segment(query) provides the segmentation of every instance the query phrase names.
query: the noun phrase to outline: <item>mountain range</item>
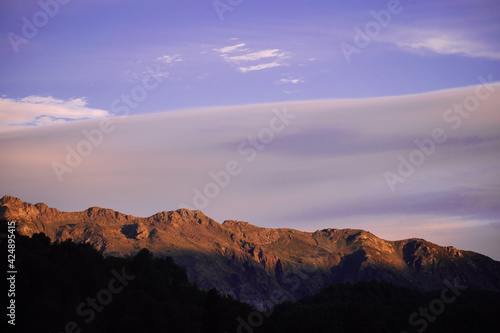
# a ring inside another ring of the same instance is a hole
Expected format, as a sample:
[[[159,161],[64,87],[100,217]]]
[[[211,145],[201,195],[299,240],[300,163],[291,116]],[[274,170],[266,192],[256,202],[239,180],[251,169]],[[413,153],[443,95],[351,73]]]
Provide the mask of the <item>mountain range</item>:
[[[0,219],[16,221],[18,233],[29,236],[38,233],[44,233],[54,241],[72,240],[78,243],[88,243],[107,256],[131,256],[145,248],[160,257],[170,256],[187,271],[189,279],[203,289],[215,288],[225,294],[230,295],[259,309],[264,309],[286,300],[294,301],[308,295],[312,295],[332,283],[382,280],[424,291],[440,290],[450,283],[459,283],[473,289],[500,291],[500,262],[475,252],[459,250],[451,246],[443,247],[424,240],[415,238],[396,241],[383,240],[367,231],[355,229],[337,229],[331,228],[310,232],[282,228],[276,229],[258,227],[246,222],[229,220],[219,223],[196,210],[181,209],[174,211],[164,211],[146,218],[131,216],[109,209],[93,207],[81,212],[62,212],[43,203],[30,204],[6,194],[0,201]]]

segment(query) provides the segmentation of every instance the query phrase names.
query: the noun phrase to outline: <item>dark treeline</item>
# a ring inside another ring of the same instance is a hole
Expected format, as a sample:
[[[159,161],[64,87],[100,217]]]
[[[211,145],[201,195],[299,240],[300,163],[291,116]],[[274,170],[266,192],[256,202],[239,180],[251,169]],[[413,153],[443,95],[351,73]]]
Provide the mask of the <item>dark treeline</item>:
[[[276,306],[274,314],[264,321],[262,332],[320,332],[387,333],[416,332],[420,333],[499,332],[500,324],[497,319],[500,312],[500,294],[491,292],[455,289],[456,294],[443,284],[443,290],[424,293],[382,281],[370,281],[353,284],[335,284],[321,290],[318,294],[306,297],[295,303],[287,302]],[[448,303],[442,301],[443,294]]]
[[[425,293],[383,282],[372,281],[353,284],[335,284],[324,289],[319,293],[294,303],[286,302],[265,313],[260,313],[246,304],[220,294],[215,290],[203,291],[188,281],[185,270],[174,263],[173,258],[154,258],[148,250],[143,249],[133,257],[118,258],[110,257],[105,258],[89,244],[74,244],[68,241],[51,244],[50,239],[43,234],[37,234],[32,237],[16,236],[16,256],[19,269],[16,291],[16,332],[121,332],[208,332],[268,333],[275,332],[353,332],[357,333],[398,332],[498,332],[499,325],[496,318],[500,312],[500,294],[459,288],[452,290],[443,283],[443,290]],[[415,313],[411,324],[408,319]]]
[[[201,332],[226,332],[236,331],[236,317],[250,313],[253,309],[248,305],[227,297],[220,296],[216,290],[202,291],[188,281],[185,270],[173,262],[172,258],[154,258],[148,250],[142,250],[132,258],[104,257],[89,244],[76,244],[70,241],[58,242],[51,244],[50,239],[43,234],[35,234],[32,238],[17,236],[17,262],[19,266],[16,301],[18,305],[16,323],[17,332],[93,332],[184,332],[188,333]]]

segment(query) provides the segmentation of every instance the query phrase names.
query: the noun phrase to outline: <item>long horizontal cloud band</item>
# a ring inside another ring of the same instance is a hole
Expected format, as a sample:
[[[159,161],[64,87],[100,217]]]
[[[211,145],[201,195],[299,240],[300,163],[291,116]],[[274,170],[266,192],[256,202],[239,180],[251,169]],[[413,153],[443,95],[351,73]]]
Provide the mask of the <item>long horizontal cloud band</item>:
[[[93,205],[108,207],[133,215],[144,216],[185,206],[196,208],[196,194],[205,196],[203,212],[219,221],[230,219],[245,220],[261,226],[288,227],[311,230],[329,227],[359,227],[376,230],[382,238],[385,232],[393,237],[426,236],[426,228],[430,222],[451,230],[465,223],[469,228],[491,226],[490,234],[499,234],[500,208],[500,138],[497,131],[500,126],[500,85],[490,84],[407,96],[354,100],[328,100],[240,106],[159,113],[151,115],[81,121],[0,133],[1,165],[0,181],[4,193],[18,196],[27,201],[41,201],[63,210],[81,210]],[[76,166],[68,166],[68,149],[87,151]],[[54,161],[70,169],[60,169],[62,181],[55,174]],[[486,250],[492,255],[500,253],[492,242]],[[218,174],[220,183],[217,190],[206,185],[215,182]],[[387,171],[399,178],[389,185]],[[403,162],[418,161],[417,165],[400,166]],[[405,226],[411,226],[413,235],[405,234]],[[222,177],[223,173],[231,175],[229,180]],[[464,236],[456,234],[457,243]],[[94,140],[90,145],[80,144]]]

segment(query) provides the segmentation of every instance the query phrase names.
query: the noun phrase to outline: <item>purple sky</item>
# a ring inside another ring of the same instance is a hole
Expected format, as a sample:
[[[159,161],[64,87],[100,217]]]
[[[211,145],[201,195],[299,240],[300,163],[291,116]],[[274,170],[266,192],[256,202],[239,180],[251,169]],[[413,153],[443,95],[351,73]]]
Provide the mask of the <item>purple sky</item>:
[[[201,210],[221,222],[225,219],[246,220],[259,226],[288,227],[311,231],[325,227],[363,228],[389,239],[420,237],[445,245],[478,251],[500,260],[500,176],[500,140],[498,135],[500,100],[500,4],[496,1],[292,1],[243,1],[230,7],[227,0],[215,1],[176,0],[162,1],[76,1],[41,0],[46,12],[37,1],[1,1],[0,6],[0,183],[3,192],[31,202],[43,201],[62,210],[81,210],[94,204],[141,216],[193,205],[194,189],[201,189],[212,180],[208,173],[223,170],[231,160],[240,163],[229,183]],[[74,150],[85,137],[82,131],[103,130],[103,139],[77,167],[57,177],[53,161],[64,162],[68,146]],[[408,178],[398,174],[399,156],[408,159],[417,147],[415,140],[429,142],[435,128],[447,136]],[[260,131],[282,128],[271,120],[285,108],[296,115],[281,131]],[[99,128],[99,119],[126,114],[134,117],[113,118],[111,127]],[[259,134],[269,143],[252,146],[251,139]]]
[[[33,23],[33,18],[41,9],[37,1],[2,1],[0,5],[0,88],[4,98],[21,99],[30,96],[50,96],[62,100],[84,98],[89,108],[111,111],[111,102],[142,80],[146,66],[158,64],[169,77],[131,113],[147,113],[191,107],[228,105],[323,98],[352,98],[401,95],[476,84],[477,75],[493,74],[494,79],[500,78],[500,44],[500,4],[496,1],[402,1],[397,8],[400,12],[391,15],[390,20],[359,52],[350,54],[350,64],[339,47],[343,42],[354,47],[355,27],[365,30],[366,24],[375,20],[370,12],[387,11],[388,1],[261,1],[243,1],[231,11],[225,11],[221,21],[211,1],[178,0],[160,1],[131,1],[73,0],[59,7],[58,12],[26,43],[16,42],[17,54],[8,38],[9,32],[22,37],[23,16]],[[263,64],[275,64],[265,69],[240,70]],[[224,47],[242,45],[231,52],[220,52]],[[254,53],[254,61],[244,57]]]

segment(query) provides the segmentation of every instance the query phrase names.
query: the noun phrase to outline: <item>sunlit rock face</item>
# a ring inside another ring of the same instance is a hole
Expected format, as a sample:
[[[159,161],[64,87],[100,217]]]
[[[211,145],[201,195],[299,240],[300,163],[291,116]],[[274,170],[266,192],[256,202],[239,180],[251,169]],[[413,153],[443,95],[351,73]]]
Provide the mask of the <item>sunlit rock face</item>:
[[[366,231],[353,229],[325,229],[310,233],[289,229],[260,228],[246,222],[228,220],[221,224],[208,217],[201,212],[184,209],[156,214],[145,219],[123,214],[112,210],[93,207],[81,212],[61,212],[42,203],[30,204],[10,196],[4,196],[0,202],[0,218],[17,222],[17,232],[28,236],[42,231],[54,241],[72,240],[76,242],[90,243],[106,255],[132,255],[145,247],[158,256],[172,256],[176,262],[186,268],[190,279],[204,289],[216,288],[223,292],[262,309],[285,299],[294,300],[306,295],[312,294],[331,283],[378,279],[423,290],[441,289],[445,280],[457,281],[471,288],[500,291],[500,263],[480,254],[468,251],[462,251],[450,246],[442,247],[421,239],[409,239],[397,241],[385,241]]]

